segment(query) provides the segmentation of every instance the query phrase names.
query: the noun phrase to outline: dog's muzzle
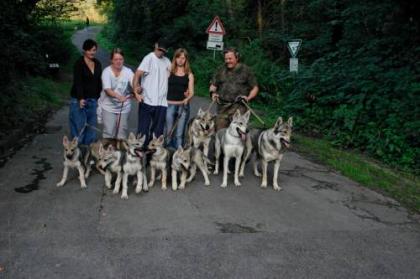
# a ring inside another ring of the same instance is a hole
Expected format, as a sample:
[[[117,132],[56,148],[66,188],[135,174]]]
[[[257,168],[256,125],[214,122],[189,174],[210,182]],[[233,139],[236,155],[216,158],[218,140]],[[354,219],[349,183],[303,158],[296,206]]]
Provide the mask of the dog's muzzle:
[[[286,148],[289,148],[290,146],[290,142],[283,138],[281,138],[280,141]]]
[[[240,137],[242,141],[246,141],[246,136],[249,130],[247,128],[245,132],[243,132],[238,128],[237,127],[237,132]]]

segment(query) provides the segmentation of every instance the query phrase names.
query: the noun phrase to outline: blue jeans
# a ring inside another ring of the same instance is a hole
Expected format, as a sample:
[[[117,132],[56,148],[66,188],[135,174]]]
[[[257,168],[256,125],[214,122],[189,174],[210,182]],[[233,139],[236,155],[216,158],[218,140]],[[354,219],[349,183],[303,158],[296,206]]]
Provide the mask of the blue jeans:
[[[172,147],[176,149],[180,146],[184,146],[184,137],[185,131],[189,117],[190,112],[190,108],[189,104],[187,105],[180,105],[168,104],[166,116],[166,132],[167,146]],[[174,131],[173,128],[175,124],[177,125]],[[178,121],[177,124],[174,122]]]
[[[152,106],[147,104],[143,103],[139,103],[138,124],[138,134],[146,135],[146,140],[143,146],[147,146],[153,134],[157,137],[163,134],[164,130],[165,121],[165,117],[167,108],[162,106]]]
[[[97,123],[96,108],[97,110],[97,100],[92,98],[86,99],[86,104],[84,108],[80,108],[79,104],[79,100],[75,98],[71,98],[70,105],[69,119],[71,136],[73,138],[78,136],[78,143],[88,145],[96,140],[96,131],[90,127],[85,125],[88,124],[93,127],[96,127]]]

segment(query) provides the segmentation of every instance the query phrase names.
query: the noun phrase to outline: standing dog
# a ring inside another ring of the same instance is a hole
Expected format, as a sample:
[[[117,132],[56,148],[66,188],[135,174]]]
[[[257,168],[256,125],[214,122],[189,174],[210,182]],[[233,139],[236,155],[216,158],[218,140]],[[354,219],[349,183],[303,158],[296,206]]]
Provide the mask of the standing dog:
[[[142,162],[144,154],[142,147],[145,141],[145,137],[143,134],[142,138],[139,134],[137,137],[132,133],[130,133],[125,146],[126,150],[123,162],[122,163],[123,176],[122,180],[123,186],[121,199],[128,199],[128,193],[127,195],[128,185],[128,179],[130,175],[137,175],[137,185],[135,191],[136,193],[140,193],[142,191],[143,179],[143,167]],[[148,191],[147,183],[144,183],[143,190]]]
[[[227,187],[227,181],[228,167],[229,159],[233,157],[237,160],[235,160],[234,185],[239,186],[242,184],[239,181],[239,169],[245,146],[248,131],[247,127],[250,115],[250,111],[248,111],[242,115],[237,109],[228,128],[221,129],[217,132],[216,136],[215,145],[215,167],[214,174],[218,174],[219,166],[219,158],[222,151],[224,155],[223,170],[223,181],[220,187]]]
[[[64,156],[64,167],[63,176],[60,182],[57,183],[57,187],[60,187],[64,185],[66,181],[68,176],[68,172],[69,168],[77,168],[79,173],[79,178],[82,189],[87,187],[85,180],[84,169],[82,162],[82,153],[78,146],[78,140],[76,136],[72,141],[68,140],[67,136],[63,136]]]
[[[203,151],[206,158],[208,155],[211,138],[215,133],[215,120],[214,122],[215,117],[212,113],[208,111],[204,111],[200,108],[195,118],[191,119],[188,125],[188,146],[193,146],[198,149],[203,144]]]
[[[210,185],[210,181],[208,177],[207,164],[212,164],[209,160],[203,153],[201,150],[193,146],[189,148],[190,150],[191,163],[190,164],[190,176],[188,177],[187,182],[190,182],[195,178],[197,166],[203,175],[205,181],[205,185],[208,186]]]
[[[174,153],[172,157],[171,168],[172,188],[175,192],[178,188],[178,186],[177,175],[179,171],[181,173],[179,189],[184,189],[187,181],[186,182],[189,168],[190,170],[191,158],[191,149],[185,149],[185,150],[180,146]]]
[[[162,181],[161,187],[162,191],[167,189],[167,168],[169,156],[169,152],[164,147],[164,138],[162,134],[158,139],[153,133],[153,139],[149,142],[148,146],[148,150],[152,153],[152,157],[150,161],[150,167],[151,171],[150,175],[150,179],[148,187],[153,187],[155,180],[156,174],[156,170],[161,170],[161,177]]]
[[[262,177],[261,188],[267,188],[267,173],[268,163],[275,160],[273,174],[273,186],[274,190],[279,191],[282,189],[278,184],[278,173],[281,161],[283,157],[285,149],[289,147],[293,124],[293,118],[291,117],[284,124],[282,117],[279,117],[276,122],[273,128],[261,131],[256,133],[252,130],[250,138],[252,143],[252,149],[256,151],[257,156],[257,160],[254,160],[253,166],[255,175],[259,177],[261,174],[258,170],[258,162],[260,162],[262,167]],[[244,158],[243,164],[245,164],[247,158]]]

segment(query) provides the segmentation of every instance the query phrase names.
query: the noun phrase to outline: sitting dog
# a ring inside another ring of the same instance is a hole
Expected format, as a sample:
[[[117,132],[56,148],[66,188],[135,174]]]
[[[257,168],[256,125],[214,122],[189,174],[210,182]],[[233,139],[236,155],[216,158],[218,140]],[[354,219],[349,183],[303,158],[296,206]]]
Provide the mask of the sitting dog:
[[[105,149],[110,145],[115,146],[113,147],[117,150],[126,150],[126,140],[120,139],[112,139],[106,138],[108,139],[100,139],[90,144],[84,160],[85,165],[86,167],[85,178],[88,178],[90,174],[92,167],[92,165],[95,165],[95,168],[103,175],[105,175],[105,172],[100,168],[98,164],[99,162],[99,147],[102,145]]]
[[[188,146],[193,146],[196,148],[200,148],[201,145],[203,145],[203,152],[206,157],[208,156],[210,142],[212,137],[215,133],[215,115],[208,111],[204,111],[200,108],[195,118],[192,118],[188,124],[187,130],[188,140]]]
[[[162,191],[167,189],[167,168],[169,157],[169,152],[164,147],[164,138],[162,134],[158,139],[153,133],[153,139],[149,142],[148,147],[148,151],[152,153],[152,157],[150,161],[150,168],[151,170],[150,175],[150,179],[148,187],[153,187],[155,181],[156,175],[156,170],[161,170],[161,175],[162,183],[161,187]]]
[[[112,188],[111,182],[113,174],[116,174],[117,176],[113,193],[116,194],[118,193],[120,188],[122,176],[122,171],[123,151],[118,150],[117,151],[113,145],[108,145],[107,149],[101,144],[100,144],[98,154],[99,152],[99,157],[98,166],[105,170],[105,186],[110,189]]]
[[[220,187],[227,187],[227,181],[228,167],[229,159],[233,157],[237,160],[235,161],[234,184],[238,186],[242,185],[239,181],[239,168],[241,163],[241,159],[245,148],[245,143],[247,139],[247,135],[248,131],[247,127],[250,115],[250,111],[248,111],[242,115],[238,109],[233,116],[232,121],[228,127],[221,129],[216,133],[215,148],[215,167],[214,174],[218,174],[219,166],[219,158],[222,151],[224,155],[223,168],[223,181]]]
[[[145,136],[138,135],[137,137],[131,132],[125,144],[126,149],[125,158],[122,163],[123,176],[122,180],[123,186],[121,199],[128,199],[127,189],[128,191],[128,179],[130,175],[137,175],[137,185],[135,189],[135,193],[140,193],[144,186],[144,191],[148,191],[147,183],[143,186],[143,168],[142,161],[144,154],[142,147],[145,141]]]
[[[79,178],[82,189],[87,187],[85,180],[84,171],[84,167],[82,161],[82,153],[78,146],[78,140],[76,136],[71,142],[66,136],[63,137],[64,155],[64,167],[63,176],[60,182],[57,183],[57,187],[60,187],[64,185],[67,179],[68,175],[69,168],[77,168],[79,173]]]
[[[261,174],[258,170],[258,162],[260,162],[262,167],[262,177],[261,188],[267,188],[267,173],[268,163],[275,160],[273,174],[273,189],[279,192],[282,188],[278,186],[278,173],[281,161],[286,148],[289,148],[293,124],[293,119],[291,116],[286,123],[284,123],[282,117],[279,117],[273,127],[269,129],[261,131],[255,130],[251,131],[249,139],[251,140],[252,146],[252,150],[256,151],[257,160],[254,160],[253,164],[254,174],[259,177]],[[243,163],[244,165],[248,158],[245,156]]]
[[[187,181],[187,177],[191,162],[191,149],[185,149],[185,150],[180,146],[174,153],[172,157],[171,168],[172,188],[175,192],[178,188],[178,187],[177,175],[179,171],[181,173],[179,189],[184,189]]]

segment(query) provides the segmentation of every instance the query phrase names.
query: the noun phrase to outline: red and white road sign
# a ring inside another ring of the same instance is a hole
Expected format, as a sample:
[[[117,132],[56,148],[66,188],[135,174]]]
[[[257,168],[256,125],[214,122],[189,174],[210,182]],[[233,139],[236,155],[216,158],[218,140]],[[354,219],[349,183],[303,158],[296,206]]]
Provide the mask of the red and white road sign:
[[[211,34],[216,34],[225,35],[225,33],[226,33],[224,28],[222,22],[218,16],[215,16],[215,17],[212,22],[209,26],[206,31],[206,33]]]

